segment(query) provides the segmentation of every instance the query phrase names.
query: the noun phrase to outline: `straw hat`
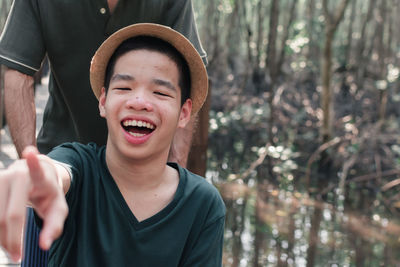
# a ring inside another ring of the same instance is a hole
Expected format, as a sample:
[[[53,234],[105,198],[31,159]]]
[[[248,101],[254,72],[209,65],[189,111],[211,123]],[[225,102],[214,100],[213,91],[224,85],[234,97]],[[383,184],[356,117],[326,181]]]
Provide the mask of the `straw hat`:
[[[193,114],[197,113],[203,104],[206,98],[208,90],[208,76],[203,62],[197,51],[188,39],[178,32],[166,26],[149,23],[139,23],[121,29],[117,31],[108,38],[103,43],[96,52],[92,60],[90,70],[90,81],[92,89],[96,97],[99,98],[101,92],[101,88],[104,86],[106,68],[109,60],[114,52],[121,43],[127,39],[138,36],[149,36],[158,38],[167,42],[176,48],[183,56],[187,62],[189,67],[191,78],[191,85],[192,113]]]

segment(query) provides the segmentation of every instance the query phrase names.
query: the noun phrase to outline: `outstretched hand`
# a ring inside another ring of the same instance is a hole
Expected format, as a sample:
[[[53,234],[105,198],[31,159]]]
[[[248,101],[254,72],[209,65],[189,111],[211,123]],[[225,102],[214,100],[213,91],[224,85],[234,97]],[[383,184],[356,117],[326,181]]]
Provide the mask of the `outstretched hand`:
[[[13,163],[8,169],[0,171],[0,244],[10,255],[12,260],[16,261],[20,260],[22,253],[22,240],[26,210],[26,206],[30,204],[43,220],[43,227],[39,239],[39,246],[45,250],[49,249],[53,241],[61,235],[65,219],[68,213],[68,210],[61,182],[58,177],[55,165],[47,158],[39,154],[35,147],[27,147],[23,153],[24,160],[20,160]]]

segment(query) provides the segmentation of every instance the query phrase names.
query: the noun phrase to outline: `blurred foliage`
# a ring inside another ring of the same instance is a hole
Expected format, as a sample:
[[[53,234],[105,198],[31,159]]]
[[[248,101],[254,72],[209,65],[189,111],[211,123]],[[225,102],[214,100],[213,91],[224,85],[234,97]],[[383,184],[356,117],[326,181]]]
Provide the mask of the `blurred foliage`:
[[[400,256],[396,251],[399,247],[400,184],[392,184],[400,175],[400,111],[398,107],[400,100],[400,36],[398,31],[400,0],[375,1],[372,15],[368,18],[368,10],[372,2],[350,0],[333,42],[331,90],[333,94],[332,103],[332,143],[322,144],[320,131],[322,122],[321,95],[321,67],[326,21],[322,7],[323,0],[298,0],[287,40],[282,40],[293,0],[278,0],[280,7],[276,56],[285,55],[276,84],[272,84],[269,69],[277,65],[266,66],[269,18],[272,1],[254,0],[210,0],[206,1],[193,1],[200,34],[209,59],[208,69],[211,82],[212,98],[210,117],[207,177],[219,187],[228,207],[225,266],[304,266],[312,259],[312,228],[317,226],[315,266],[356,266],[394,266],[400,263]],[[330,156],[330,175],[325,178],[321,175],[325,168],[320,162],[323,152]],[[328,8],[334,11],[340,1],[329,1]]]

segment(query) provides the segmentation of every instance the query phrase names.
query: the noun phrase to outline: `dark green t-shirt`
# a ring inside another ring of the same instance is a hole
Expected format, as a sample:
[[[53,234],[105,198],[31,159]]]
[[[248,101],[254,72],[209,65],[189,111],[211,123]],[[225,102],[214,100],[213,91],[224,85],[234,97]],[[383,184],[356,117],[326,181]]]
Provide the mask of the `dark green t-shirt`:
[[[49,83],[49,99],[45,109],[42,128],[39,133],[37,143],[39,150],[43,153],[48,153],[53,147],[64,142],[77,141],[83,143],[94,142],[100,145],[105,144],[107,134],[106,123],[99,115],[97,100],[92,92],[89,81],[89,71],[91,59],[99,45],[110,35],[120,28],[134,23],[147,22],[163,24],[171,27],[185,35],[195,46],[206,62],[206,56],[199,39],[195,23],[192,4],[191,0],[148,0],[144,1],[130,0],[119,0],[112,15],[110,14],[106,0],[15,0],[0,40],[0,63],[32,76],[40,67],[46,53],[50,61],[51,73]]]
[[[222,254],[225,208],[224,204],[217,190],[203,178],[192,173],[176,164],[169,165],[178,170],[180,177],[178,188],[172,201],[162,210],[153,216],[139,223],[129,208],[108,170],[105,160],[105,147],[98,148],[95,144],[84,145],[76,143],[69,143],[58,147],[49,154],[50,157],[65,164],[72,177],[71,186],[66,196],[69,209],[69,214],[65,223],[63,235],[53,245],[50,250],[49,266],[75,266],[127,266],[152,267],[163,266],[218,267],[222,265]]]

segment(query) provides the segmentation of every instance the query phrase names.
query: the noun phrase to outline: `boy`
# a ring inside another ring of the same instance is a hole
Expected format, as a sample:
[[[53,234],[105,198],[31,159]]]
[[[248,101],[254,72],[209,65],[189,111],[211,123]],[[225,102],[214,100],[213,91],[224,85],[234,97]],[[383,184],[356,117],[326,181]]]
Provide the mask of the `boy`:
[[[101,45],[92,60],[90,76],[92,88],[99,101],[100,116],[105,117],[108,128],[108,138],[105,148],[90,144],[67,143],[56,148],[48,156],[38,155],[34,148],[28,147],[24,152],[24,160],[18,161],[0,174],[0,244],[9,252],[13,259],[19,260],[21,252],[21,236],[26,202],[30,203],[44,223],[38,244],[44,249],[50,249],[49,266],[221,266],[225,208],[218,191],[203,179],[174,164],[167,164],[168,153],[176,129],[184,127],[204,102],[207,92],[207,74],[200,56],[188,40],[176,31],[164,26],[153,24],[136,24],[122,29],[111,36]]]

